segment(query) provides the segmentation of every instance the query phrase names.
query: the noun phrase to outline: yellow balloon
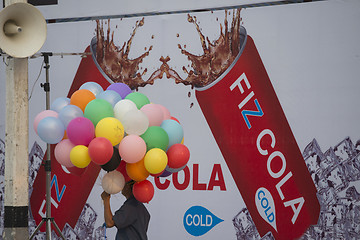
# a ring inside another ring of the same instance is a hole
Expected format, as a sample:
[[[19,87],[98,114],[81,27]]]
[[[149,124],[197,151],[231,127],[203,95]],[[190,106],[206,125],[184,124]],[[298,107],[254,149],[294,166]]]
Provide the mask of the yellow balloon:
[[[78,145],[74,147],[73,148],[70,153],[70,159],[74,166],[78,167],[79,168],[84,168],[88,166],[90,164],[91,160],[91,159],[88,153],[88,147],[87,147],[83,145]]]
[[[121,122],[117,119],[113,117],[106,117],[108,118],[104,118],[97,123],[95,130],[95,136],[98,137],[104,137],[108,139],[112,144],[114,146],[118,145],[120,143],[124,136],[124,128]]]
[[[144,163],[145,167],[149,173],[153,174],[157,174],[162,172],[166,167],[168,162],[168,158],[166,152],[159,148],[151,148],[146,154],[144,158]]]

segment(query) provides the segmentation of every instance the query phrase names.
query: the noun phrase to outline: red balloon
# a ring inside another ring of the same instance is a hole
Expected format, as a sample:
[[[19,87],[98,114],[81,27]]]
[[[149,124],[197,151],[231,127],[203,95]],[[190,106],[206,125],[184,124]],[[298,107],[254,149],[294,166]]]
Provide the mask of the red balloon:
[[[163,171],[157,174],[152,174],[150,173],[151,176],[155,177],[159,177],[165,172],[165,168]]]
[[[112,144],[107,138],[103,137],[95,137],[90,143],[88,147],[88,152],[90,157],[93,162],[99,165],[103,165],[110,161],[112,157],[113,153],[113,146]]]
[[[143,181],[135,183],[133,186],[133,194],[136,199],[141,202],[146,203],[147,203],[151,201],[154,195],[154,187],[151,182],[147,180],[143,180]]]
[[[119,165],[116,170],[123,174],[123,175],[125,178],[125,182],[127,182],[131,180],[131,179],[128,175],[126,169],[126,163],[125,161],[121,161]]]
[[[168,162],[168,167],[176,169],[182,167],[188,163],[190,156],[190,152],[187,147],[183,144],[178,143],[173,145],[167,150]]]
[[[71,174],[76,176],[80,176],[84,173],[87,168],[88,167],[83,168],[79,168],[74,166],[75,167],[71,167],[67,168],[66,166],[66,168]]]
[[[176,118],[172,116],[171,117],[170,119],[177,121],[180,125],[180,121]]]

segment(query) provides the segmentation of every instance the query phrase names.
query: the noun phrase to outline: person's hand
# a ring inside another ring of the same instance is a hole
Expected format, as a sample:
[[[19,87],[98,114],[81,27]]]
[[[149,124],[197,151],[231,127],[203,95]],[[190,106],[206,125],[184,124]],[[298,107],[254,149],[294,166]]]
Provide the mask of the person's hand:
[[[103,192],[101,195],[102,200],[109,200],[111,195],[108,193],[104,191]]]

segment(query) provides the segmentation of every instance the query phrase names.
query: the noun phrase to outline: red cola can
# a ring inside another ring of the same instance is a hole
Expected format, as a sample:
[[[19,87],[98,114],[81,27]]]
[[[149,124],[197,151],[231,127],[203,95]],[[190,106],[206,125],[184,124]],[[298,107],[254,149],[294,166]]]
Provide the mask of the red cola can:
[[[208,124],[255,224],[261,236],[263,236],[270,231],[276,239],[295,239],[300,237],[307,229],[311,225],[317,224],[320,211],[320,206],[316,195],[317,191],[281,106],[252,38],[246,34],[246,30],[242,26],[241,35],[243,41],[239,55],[226,72],[208,86],[196,88],[196,97]]]
[[[81,169],[76,167],[65,169],[57,161],[54,155],[54,151],[55,145],[51,145],[51,215],[61,230],[67,223],[74,228],[96,180],[102,167],[91,162],[88,167]],[[97,64],[95,57],[96,37],[86,49],[84,53],[91,53],[92,57],[88,55],[82,58],[75,76],[68,93],[69,98],[75,91],[79,89],[81,85],[87,82],[95,82],[99,84],[105,89],[111,84],[111,80],[103,74]],[[37,225],[40,224],[41,220],[46,217],[46,174],[44,165],[42,165],[39,170],[33,185],[33,191],[30,200],[32,214]],[[43,225],[40,230],[45,232],[45,225]],[[46,153],[44,159],[46,161]]]

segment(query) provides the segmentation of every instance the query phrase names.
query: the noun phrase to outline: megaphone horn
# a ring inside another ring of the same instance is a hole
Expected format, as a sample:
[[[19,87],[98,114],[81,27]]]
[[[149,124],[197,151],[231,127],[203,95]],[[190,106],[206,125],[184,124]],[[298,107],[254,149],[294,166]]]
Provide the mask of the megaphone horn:
[[[39,10],[30,4],[22,2],[18,2],[7,6],[0,13],[0,48],[9,55],[16,58],[23,58],[31,56],[40,50],[46,39],[47,28],[45,19],[44,18]]]
[[[6,36],[10,36],[20,32],[22,31],[22,29],[19,25],[18,27],[15,22],[11,20],[10,20],[6,22],[5,23],[3,29],[4,32]]]

